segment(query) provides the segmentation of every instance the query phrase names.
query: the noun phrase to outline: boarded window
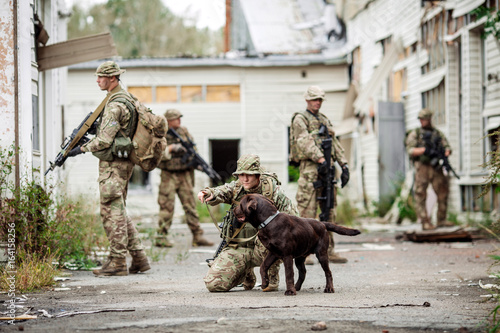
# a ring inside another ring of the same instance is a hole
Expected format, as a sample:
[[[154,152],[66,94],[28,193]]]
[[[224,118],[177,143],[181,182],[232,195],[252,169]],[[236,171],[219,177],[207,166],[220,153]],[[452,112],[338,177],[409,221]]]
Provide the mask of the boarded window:
[[[154,100],[153,99],[152,87],[137,87],[131,86],[133,87],[128,87],[128,91],[136,97],[143,103],[150,103]]]
[[[426,92],[422,93],[422,103],[423,107],[432,110],[434,113],[432,120],[433,124],[438,125],[444,124],[446,122],[445,105],[445,90],[444,79],[437,87]]]
[[[206,102],[240,102],[240,87],[237,85],[209,85],[207,87]]]
[[[203,95],[202,86],[182,86],[181,89],[181,102],[185,103],[194,102],[199,102],[203,100]]]
[[[175,86],[158,86],[156,89],[156,102],[159,103],[174,103],[178,101],[177,91],[177,87]]]
[[[486,213],[490,212],[494,210],[498,210],[499,206],[499,201],[500,194],[496,190],[497,186],[493,184],[493,188],[487,193],[483,196],[480,196],[482,189],[481,185],[460,185],[461,193],[461,210],[464,212],[481,212]]]

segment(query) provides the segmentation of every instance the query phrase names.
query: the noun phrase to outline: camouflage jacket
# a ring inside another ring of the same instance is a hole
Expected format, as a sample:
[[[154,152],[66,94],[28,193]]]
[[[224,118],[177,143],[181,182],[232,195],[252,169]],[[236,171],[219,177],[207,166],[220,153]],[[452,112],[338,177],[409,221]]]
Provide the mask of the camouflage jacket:
[[[168,152],[171,145],[180,143],[180,140],[167,132],[166,136],[167,142],[167,147],[165,151],[161,161],[158,167],[163,170],[173,171],[177,171],[192,170],[193,168],[188,166],[189,160],[185,161],[185,163],[182,163],[182,159],[185,153],[186,152]],[[193,138],[189,132],[186,127],[181,126],[175,130],[184,141],[189,143],[190,142],[194,143]],[[192,148],[196,150],[196,146]]]
[[[319,135],[319,130],[322,123],[327,127],[332,139],[332,157],[333,161],[337,161],[342,166],[348,163],[344,155],[344,150],[335,136],[332,124],[324,114],[320,113],[319,112],[316,118],[311,112],[307,111],[295,113],[292,119],[291,130],[293,134],[295,147],[290,148],[296,152],[295,161],[306,160],[311,160],[316,163],[324,154],[320,144],[324,138]]]
[[[424,133],[427,131],[432,131],[431,140],[440,140],[445,150],[449,149],[451,154],[451,148],[444,134],[439,130],[433,127],[430,129],[423,129],[421,126],[408,132],[405,142],[407,152],[411,160],[416,161],[420,161],[427,164],[430,160],[424,155],[413,157],[413,152],[415,148],[425,147]]]
[[[215,197],[207,203],[213,206],[222,203],[231,204],[231,212],[227,212],[232,217],[232,211],[239,203],[246,194],[255,193],[262,194],[273,202],[278,210],[282,212],[297,216],[299,216],[299,213],[296,207],[283,191],[277,178],[274,174],[263,173],[260,177],[260,183],[256,188],[249,190],[245,190],[241,183],[238,180],[213,188],[204,189]],[[238,238],[246,238],[254,236],[259,231],[247,223],[240,233],[238,234]],[[225,217],[223,229],[228,227],[226,224],[230,222]],[[252,244],[242,244],[243,247],[253,246],[253,241]]]
[[[131,120],[131,115],[130,111],[124,103],[111,101],[107,103],[101,117],[97,130],[96,136],[80,148],[84,152],[98,152],[107,149],[111,147],[115,138],[120,130],[126,131]],[[127,92],[118,86],[108,93],[109,96],[119,92]]]

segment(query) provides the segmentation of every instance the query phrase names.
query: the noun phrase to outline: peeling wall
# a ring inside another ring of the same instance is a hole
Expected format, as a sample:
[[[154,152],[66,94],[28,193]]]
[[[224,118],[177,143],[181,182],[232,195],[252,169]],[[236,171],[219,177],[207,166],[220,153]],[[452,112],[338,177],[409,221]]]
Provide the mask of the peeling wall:
[[[15,92],[14,75],[14,24],[13,1],[2,1],[0,4],[0,113],[2,121],[0,123],[0,147],[6,147],[13,143],[15,138],[14,125],[15,100],[14,97]]]

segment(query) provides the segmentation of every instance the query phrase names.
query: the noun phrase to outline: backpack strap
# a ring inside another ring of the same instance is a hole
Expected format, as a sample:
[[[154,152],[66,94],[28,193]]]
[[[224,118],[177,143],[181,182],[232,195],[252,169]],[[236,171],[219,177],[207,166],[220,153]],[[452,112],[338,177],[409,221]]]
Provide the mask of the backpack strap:
[[[136,109],[136,98],[133,96],[122,90],[114,94],[109,98],[108,103],[113,102],[117,102],[122,103],[126,106],[130,113],[131,117],[124,134],[121,129],[120,131],[121,135],[125,137],[127,136],[131,138],[134,136],[137,126],[138,119],[138,115]]]

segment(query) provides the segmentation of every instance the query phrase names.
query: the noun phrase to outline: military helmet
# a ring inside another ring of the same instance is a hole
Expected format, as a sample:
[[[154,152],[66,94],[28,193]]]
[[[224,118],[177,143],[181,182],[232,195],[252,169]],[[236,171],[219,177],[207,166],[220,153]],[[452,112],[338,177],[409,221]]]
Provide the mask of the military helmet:
[[[179,118],[183,116],[181,112],[179,110],[175,109],[169,109],[165,112],[164,116],[165,116],[167,120],[174,120]]]
[[[96,69],[95,75],[100,76],[104,76],[108,77],[117,76],[125,72],[125,70],[121,69],[120,68],[116,62],[112,61],[107,61],[103,63]]]
[[[246,174],[256,174],[260,175],[263,172],[260,165],[260,159],[258,155],[252,154],[248,154],[240,157],[237,162],[237,169],[233,174],[233,175]]]
[[[421,110],[420,110],[418,114],[418,119],[431,119],[433,115],[433,112],[430,110],[426,108],[425,108]]]
[[[323,100],[325,100],[325,93],[320,87],[316,86],[310,86],[304,94],[305,100],[312,100],[320,98]]]

